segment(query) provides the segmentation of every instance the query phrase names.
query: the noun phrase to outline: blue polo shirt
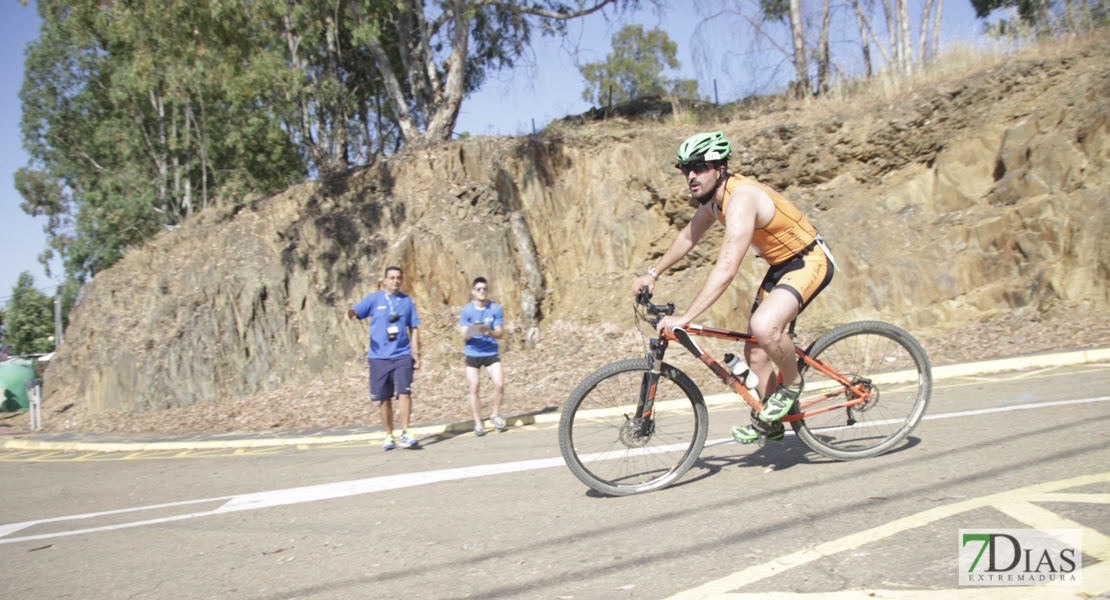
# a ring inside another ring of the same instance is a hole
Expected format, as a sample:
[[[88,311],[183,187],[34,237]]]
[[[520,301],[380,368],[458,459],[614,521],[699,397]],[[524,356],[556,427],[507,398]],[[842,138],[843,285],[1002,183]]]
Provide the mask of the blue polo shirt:
[[[361,320],[369,317],[369,349],[367,355],[369,359],[389,359],[411,354],[411,349],[408,328],[418,328],[420,322],[414,304],[406,294],[389,295],[384,289],[366,296],[353,307],[357,317]],[[389,341],[388,330],[390,326],[397,326],[398,330],[396,339]],[[399,316],[398,320],[390,324],[390,317],[393,313]]]
[[[503,325],[503,314],[502,309],[497,303],[490,301],[484,309],[480,309],[472,302],[463,307],[460,313],[459,326],[466,326],[477,323],[484,323],[490,330]],[[481,335],[473,337],[466,341],[463,352],[467,356],[481,357],[492,356],[498,354],[498,342],[493,338],[487,335]]]

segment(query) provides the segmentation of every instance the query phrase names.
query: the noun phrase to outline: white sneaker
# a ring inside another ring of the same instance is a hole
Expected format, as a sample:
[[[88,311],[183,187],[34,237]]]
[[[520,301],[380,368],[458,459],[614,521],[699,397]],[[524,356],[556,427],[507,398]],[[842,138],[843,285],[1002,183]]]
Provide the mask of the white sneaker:
[[[503,418],[500,416],[491,416],[490,419],[491,424],[499,431],[505,431],[507,428]]]
[[[484,436],[485,434],[485,430],[481,424],[475,426],[474,431],[474,435],[478,437]]]

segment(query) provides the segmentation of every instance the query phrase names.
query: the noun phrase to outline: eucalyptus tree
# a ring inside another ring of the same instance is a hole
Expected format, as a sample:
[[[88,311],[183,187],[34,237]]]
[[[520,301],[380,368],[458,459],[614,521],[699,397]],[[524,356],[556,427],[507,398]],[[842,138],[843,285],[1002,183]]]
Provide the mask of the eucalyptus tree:
[[[49,247],[43,258],[60,253],[67,272],[78,281],[116,262],[125,249],[211,205],[278,191],[309,176],[339,173],[405,146],[417,147],[449,140],[463,100],[493,70],[509,67],[527,50],[533,32],[560,34],[568,21],[604,10],[637,6],[639,0],[190,0],[39,0],[36,5],[43,21],[39,38],[27,48],[22,98],[22,137],[32,161],[15,175],[26,213],[46,216]]]
[[[596,13],[610,6],[620,9],[637,5],[639,0],[577,0],[565,2],[557,0],[350,0],[354,40],[366,47],[380,76],[388,102],[407,147],[421,147],[450,139],[462,103],[467,94],[477,89],[489,71],[510,67],[525,51],[536,28],[543,34],[559,34],[565,31],[567,21]]]
[[[22,138],[32,162],[15,175],[28,214],[48,216],[49,251],[62,253],[66,270],[79,280],[117,261],[126,247],[140,243],[166,226],[177,224],[196,210],[250,193],[269,194],[304,178],[305,163],[265,94],[283,66],[279,55],[261,50],[257,41],[264,39],[246,1],[204,0],[173,2],[134,0],[106,4],[98,0],[39,0],[37,7],[43,22],[38,39],[28,45],[22,91]]]

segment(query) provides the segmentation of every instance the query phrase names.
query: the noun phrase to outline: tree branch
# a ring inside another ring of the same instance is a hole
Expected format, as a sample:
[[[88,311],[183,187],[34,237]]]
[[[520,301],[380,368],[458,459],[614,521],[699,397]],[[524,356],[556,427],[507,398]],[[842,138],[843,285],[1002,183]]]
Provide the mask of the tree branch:
[[[591,14],[600,10],[606,6],[615,2],[617,0],[598,0],[594,6],[571,13],[558,12],[543,9],[536,7],[522,7],[510,2],[505,2],[498,0],[478,0],[469,4],[472,6],[484,6],[482,5],[494,6],[508,11],[558,20],[567,20]]]

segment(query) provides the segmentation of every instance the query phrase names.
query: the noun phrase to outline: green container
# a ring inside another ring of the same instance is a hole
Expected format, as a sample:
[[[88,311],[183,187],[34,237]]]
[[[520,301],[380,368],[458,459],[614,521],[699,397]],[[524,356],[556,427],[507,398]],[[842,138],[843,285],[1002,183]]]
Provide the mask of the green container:
[[[26,382],[37,378],[37,373],[31,368],[12,361],[0,363],[0,389],[3,395],[0,404],[0,412],[9,412],[29,409],[29,401],[26,389]]]

